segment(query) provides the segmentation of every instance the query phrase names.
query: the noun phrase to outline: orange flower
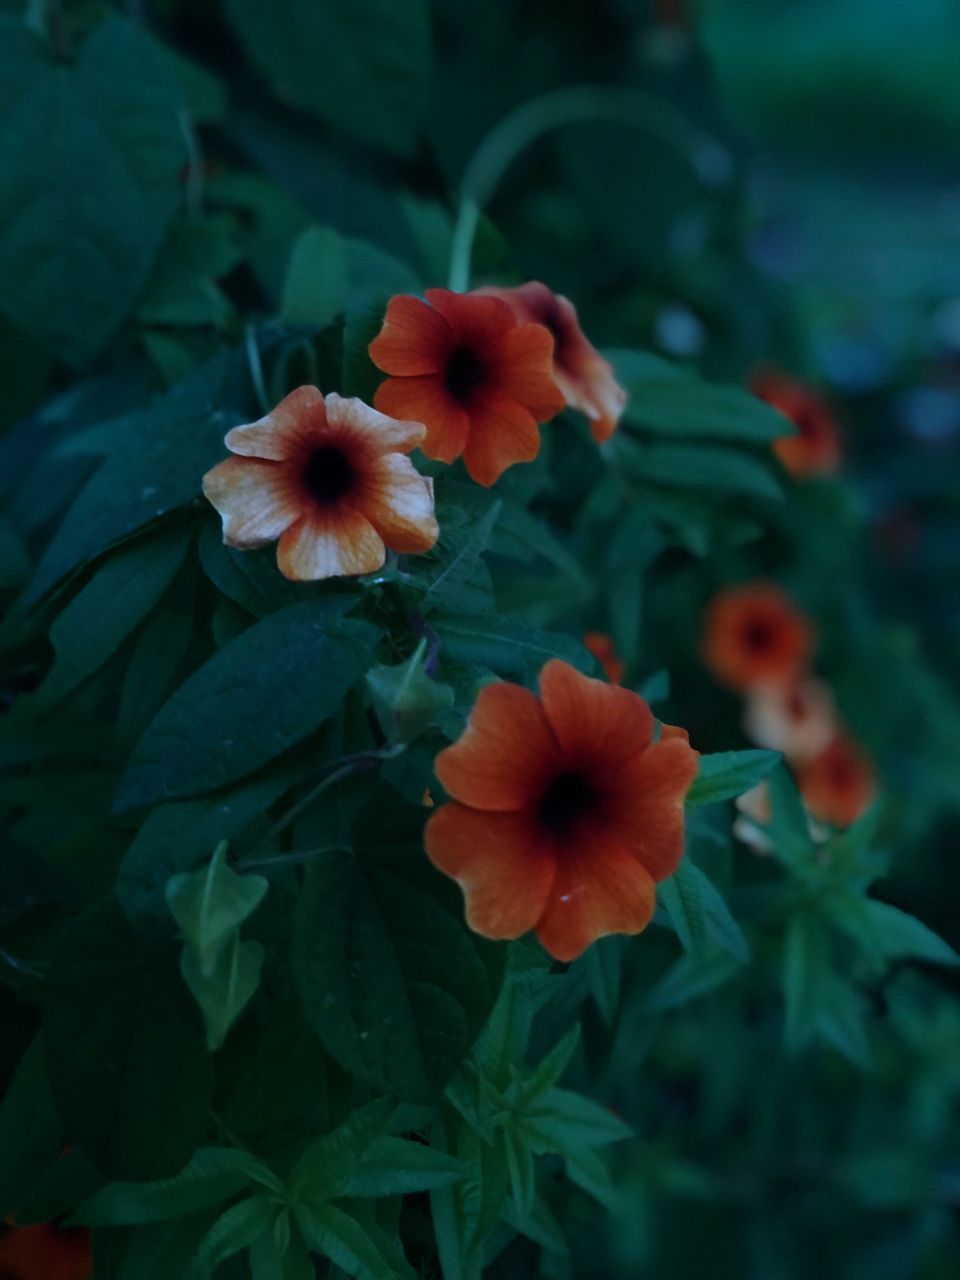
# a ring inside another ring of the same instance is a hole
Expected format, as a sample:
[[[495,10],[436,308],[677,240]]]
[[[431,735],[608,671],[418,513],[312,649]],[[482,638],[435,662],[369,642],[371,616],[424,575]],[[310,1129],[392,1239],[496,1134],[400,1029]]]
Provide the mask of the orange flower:
[[[427,429],[422,451],[435,460],[451,462],[462,453],[469,475],[481,485],[490,486],[511,464],[533,460],[540,449],[538,424],[554,416],[563,407],[564,399],[553,380],[553,338],[542,325],[519,323],[510,308],[500,299],[430,288],[425,301],[404,294],[390,299],[381,332],[368,347],[371,360],[390,377],[380,385],[373,400],[377,408],[390,416],[422,421]]]
[[[624,665],[617,656],[612,640],[606,633],[591,631],[584,634],[582,640],[585,648],[598,660],[610,683],[615,684],[621,684],[624,672]]]
[[[626,393],[616,381],[612,367],[589,342],[580,327],[575,307],[565,296],[555,294],[544,284],[535,281],[516,288],[485,288],[478,290],[479,294],[498,297],[509,303],[518,321],[537,323],[547,328],[555,339],[553,372],[555,380],[568,406],[579,410],[590,418],[593,437],[599,443],[606,441],[614,432],[627,399]]]
[[[736,690],[744,690],[756,685],[787,685],[796,680],[808,660],[813,642],[813,628],[776,584],[759,582],[725,590],[713,598],[707,611],[703,651],[704,662],[719,681]]]
[[[93,1275],[93,1259],[89,1232],[84,1229],[58,1229],[51,1222],[7,1229],[0,1234],[0,1276],[5,1280],[89,1280]]]
[[[837,423],[829,407],[823,399],[806,385],[775,370],[760,370],[751,378],[750,385],[754,394],[782,412],[796,426],[796,433],[775,441],[773,448],[785,468],[794,476],[801,478],[836,471],[840,461],[840,443]]]
[[[550,660],[540,674],[540,697],[512,683],[494,683],[481,690],[462,738],[438,755],[435,772],[454,801],[439,807],[426,823],[425,842],[428,856],[439,869],[458,881],[465,895],[468,925],[489,938],[515,938],[534,928],[545,948],[558,960],[571,961],[597,938],[612,933],[636,934],[648,924],[655,906],[655,883],[675,872],[684,848],[683,800],[697,770],[698,756],[678,730],[652,740],[653,718],[645,701],[631,691],[583,676],[561,660]]]
[[[874,771],[869,761],[849,736],[839,732],[826,748],[798,771],[797,780],[801,794],[811,814],[815,818],[839,827],[848,827],[869,807],[875,792]]]
[[[767,687],[758,686],[748,690],[743,723],[745,732],[758,746],[782,752],[791,763],[801,763],[815,756],[827,746],[836,731],[833,699],[827,686],[814,677],[804,677],[792,685]]]
[[[295,581],[374,572],[384,564],[386,547],[399,552],[426,552],[438,537],[431,482],[420,475],[405,455],[422,441],[425,431],[421,423],[391,419],[357,400],[322,394],[316,387],[302,386],[283,399],[270,414],[251,424],[231,429],[224,442],[236,456],[221,462],[203,477],[203,492],[222,517],[224,543],[245,550],[279,540],[277,559],[282,574]]]

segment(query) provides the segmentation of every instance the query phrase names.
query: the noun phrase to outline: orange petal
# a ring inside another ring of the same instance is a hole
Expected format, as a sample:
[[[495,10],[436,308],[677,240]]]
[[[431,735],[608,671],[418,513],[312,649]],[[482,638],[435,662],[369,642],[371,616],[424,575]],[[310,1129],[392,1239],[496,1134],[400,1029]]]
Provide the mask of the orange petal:
[[[382,451],[407,453],[422,443],[426,435],[426,429],[422,422],[403,420],[378,411],[356,398],[343,398],[335,393],[329,393],[326,398],[327,418],[331,425],[344,428]]]
[[[407,295],[397,295],[389,301],[382,329],[368,347],[369,356],[376,366],[390,375],[407,376],[435,373],[442,371],[453,340],[451,329],[439,312],[418,298]]]
[[[443,289],[427,289],[425,295],[433,308],[443,317],[453,334],[455,346],[472,348],[481,360],[498,344],[505,333],[515,327],[516,320],[509,306],[498,298],[472,293],[462,294]]]
[[[281,572],[289,579],[311,581],[334,576],[351,576],[373,572],[382,567],[385,559],[384,543],[372,525],[359,513],[348,509],[301,518],[283,534],[279,542],[277,558]]]
[[[491,486],[507,468],[516,463],[532,461],[539,453],[540,439],[537,424],[529,412],[516,402],[503,395],[486,393],[469,415],[470,424],[469,433],[463,454],[466,467],[472,479],[484,486]]]
[[[521,403],[540,423],[549,420],[564,408],[565,398],[554,377],[553,364],[554,340],[548,329],[538,324],[520,324],[502,336],[500,348],[500,363],[497,370],[497,389],[503,395]]]
[[[623,848],[609,841],[586,841],[579,849],[565,851],[558,860],[556,874],[544,912],[536,926],[536,932],[545,949],[559,961],[572,961],[598,938],[612,933],[637,934],[649,924],[655,905],[654,883],[645,868]]]
[[[546,717],[567,758],[590,769],[591,773],[619,766],[642,751],[650,744],[654,717],[645,701],[630,690],[585,676],[561,659],[551,659],[540,672],[540,691]]]
[[[441,378],[435,375],[426,375],[421,377],[391,378],[382,383],[375,393],[374,404],[379,411],[391,417],[406,419],[421,423],[426,427],[427,435],[421,446],[424,453],[432,459],[450,463],[463,452],[468,436],[468,419],[466,413],[447,393]]]
[[[224,543],[239,548],[251,548],[264,545],[278,538],[299,516],[299,509],[284,467],[278,463],[249,458],[233,457],[225,460],[206,473],[202,481],[203,492],[222,517]]]
[[[552,771],[558,767],[559,753],[539,700],[533,693],[515,684],[500,682],[485,686],[479,693],[464,731],[459,740],[438,755],[435,762],[435,772],[449,794],[477,809],[509,811],[533,804],[540,798]]]
[[[601,826],[641,861],[655,882],[674,874],[684,852],[684,800],[698,769],[698,755],[682,737],[672,734],[651,745],[620,768],[595,781],[603,796]]]
[[[394,453],[381,455],[365,474],[361,506],[364,514],[390,549],[404,553],[421,553],[430,549],[436,542],[439,531],[434,512],[434,503],[431,486],[415,469],[407,457]]]
[[[287,395],[270,413],[253,423],[232,428],[225,438],[226,445],[234,454],[278,461],[284,460],[293,453],[299,440],[322,429],[326,422],[324,398],[315,386],[303,385]]]
[[[514,813],[485,813],[452,802],[436,810],[427,821],[424,834],[426,853],[436,867],[457,881],[465,894],[467,923],[475,932],[492,939],[515,939],[533,927],[542,914],[556,869],[551,847],[527,816]]]

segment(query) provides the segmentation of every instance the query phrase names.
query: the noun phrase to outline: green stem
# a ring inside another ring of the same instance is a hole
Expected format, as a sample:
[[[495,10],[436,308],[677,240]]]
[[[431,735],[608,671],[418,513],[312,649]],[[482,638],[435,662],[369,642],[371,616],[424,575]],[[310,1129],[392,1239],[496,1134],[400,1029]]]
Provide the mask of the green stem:
[[[667,104],[650,95],[631,89],[580,86],[556,90],[521,105],[502,119],[484,138],[466,169],[461,184],[461,202],[452,238],[449,288],[455,291],[465,291],[469,286],[472,250],[480,215],[504,174],[520,153],[543,134],[568,124],[607,121],[636,127],[664,142],[688,162],[699,181],[706,185],[717,185],[728,180],[731,169],[730,155],[718,142]]]

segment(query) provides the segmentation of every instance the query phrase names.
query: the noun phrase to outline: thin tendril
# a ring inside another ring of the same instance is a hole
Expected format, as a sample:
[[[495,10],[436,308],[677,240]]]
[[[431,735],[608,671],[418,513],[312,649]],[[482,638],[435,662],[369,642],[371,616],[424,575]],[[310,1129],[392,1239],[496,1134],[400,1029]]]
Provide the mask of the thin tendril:
[[[461,201],[451,243],[450,290],[465,291],[469,285],[472,251],[480,214],[493,195],[501,179],[520,152],[546,132],[572,123],[610,121],[641,129],[664,142],[688,162],[699,181],[706,185],[719,185],[729,180],[732,164],[729,154],[716,140],[659,99],[635,90],[581,86],[553,91],[524,104],[503,118],[484,138],[467,167],[461,185]]]

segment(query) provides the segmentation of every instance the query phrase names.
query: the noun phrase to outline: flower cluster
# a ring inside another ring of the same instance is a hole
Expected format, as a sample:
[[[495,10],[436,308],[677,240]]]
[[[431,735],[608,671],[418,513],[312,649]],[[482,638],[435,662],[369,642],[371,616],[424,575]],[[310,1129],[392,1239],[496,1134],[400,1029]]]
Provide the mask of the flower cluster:
[[[708,605],[704,635],[703,659],[716,678],[745,697],[744,731],[759,746],[782,752],[793,773],[812,818],[839,827],[847,827],[870,805],[874,790],[873,769],[838,716],[830,689],[809,670],[815,638],[814,626],[775,583],[760,582],[721,591]],[[740,800],[741,809],[750,818],[763,823],[769,818],[765,783]]]
[[[473,481],[491,486],[510,465],[535,459],[540,447],[539,427],[568,405],[587,413],[598,443],[612,435],[626,399],[609,365],[583,336],[573,305],[536,281],[515,289],[485,289],[466,294],[430,288],[423,299],[404,295],[390,299],[381,331],[369,346],[370,359],[388,376],[376,390],[373,409],[359,401],[300,386],[260,420],[231,430],[224,441],[233,455],[204,476],[204,493],[222,517],[225,543],[246,550],[277,541],[280,572],[293,581],[372,573],[384,565],[386,550],[413,554],[430,550],[438,537],[431,480],[420,475],[406,456],[417,446],[430,459],[450,464],[461,455]]]

